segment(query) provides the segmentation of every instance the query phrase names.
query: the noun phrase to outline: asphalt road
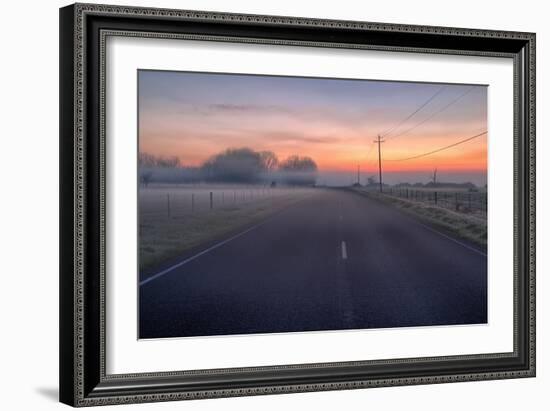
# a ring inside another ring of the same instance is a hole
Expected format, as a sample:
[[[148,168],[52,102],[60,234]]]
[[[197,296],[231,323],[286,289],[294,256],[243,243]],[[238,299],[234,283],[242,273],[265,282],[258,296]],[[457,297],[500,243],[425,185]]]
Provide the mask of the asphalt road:
[[[140,286],[140,338],[150,338],[303,331],[483,323],[487,322],[487,259],[484,253],[421,224],[401,212],[376,201],[345,190],[320,190],[319,193],[296,204],[215,248],[202,250],[202,255],[183,257],[176,268],[142,279]]]

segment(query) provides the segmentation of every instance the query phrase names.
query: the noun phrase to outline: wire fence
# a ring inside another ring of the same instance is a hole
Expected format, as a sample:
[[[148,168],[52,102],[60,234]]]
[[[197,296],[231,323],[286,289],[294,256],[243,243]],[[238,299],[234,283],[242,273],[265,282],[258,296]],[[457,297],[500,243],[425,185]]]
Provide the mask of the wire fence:
[[[392,187],[384,189],[384,194],[397,197],[411,201],[420,202],[448,209],[458,212],[479,214],[486,217],[487,215],[487,192],[464,191],[426,190],[417,190],[409,188]]]
[[[173,217],[212,211],[224,210],[251,205],[262,202],[269,204],[271,200],[296,193],[297,189],[291,188],[263,187],[215,188],[177,188],[166,188],[140,189],[139,202],[140,215],[144,216],[163,215],[167,217]]]

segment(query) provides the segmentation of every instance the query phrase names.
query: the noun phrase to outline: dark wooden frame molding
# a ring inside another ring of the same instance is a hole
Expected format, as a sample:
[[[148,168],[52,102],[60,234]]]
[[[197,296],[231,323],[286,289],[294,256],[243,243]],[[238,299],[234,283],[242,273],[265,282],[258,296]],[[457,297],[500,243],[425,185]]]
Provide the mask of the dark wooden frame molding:
[[[535,34],[531,33],[298,18],[84,4],[76,4],[60,9],[60,382],[60,401],[75,406],[82,406],[342,389],[527,377],[535,377]],[[514,352],[462,356],[345,362],[206,370],[193,370],[125,375],[110,375],[105,372],[104,234],[105,230],[105,114],[104,110],[105,76],[105,39],[109,36],[128,36],[274,44],[499,57],[512,58],[514,65],[514,182],[514,238]]]

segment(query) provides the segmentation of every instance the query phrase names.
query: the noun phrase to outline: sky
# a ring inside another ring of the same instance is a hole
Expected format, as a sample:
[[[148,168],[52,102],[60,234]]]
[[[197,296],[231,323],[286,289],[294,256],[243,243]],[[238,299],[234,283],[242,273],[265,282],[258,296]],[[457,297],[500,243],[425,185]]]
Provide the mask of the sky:
[[[433,169],[437,168],[440,181],[455,182],[471,181],[479,185],[486,184],[487,156],[487,134],[437,153],[410,160],[404,159],[442,148],[487,131],[487,87],[483,85],[467,85],[347,79],[335,79],[139,70],[138,75],[139,151],[159,156],[177,156],[183,166],[199,166],[210,157],[228,148],[248,147],[258,151],[271,150],[282,160],[291,155],[309,156],[318,164],[319,180],[328,184],[346,184],[357,179],[357,167],[361,168],[361,184],[369,175],[378,179],[378,148],[374,141],[378,135],[382,136],[381,152],[384,181],[393,184],[400,182],[427,182]]]

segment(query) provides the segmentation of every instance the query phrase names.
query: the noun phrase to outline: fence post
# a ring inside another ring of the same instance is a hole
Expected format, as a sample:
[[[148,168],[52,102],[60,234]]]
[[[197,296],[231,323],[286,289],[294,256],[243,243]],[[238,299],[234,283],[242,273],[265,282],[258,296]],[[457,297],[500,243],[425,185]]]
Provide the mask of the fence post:
[[[455,192],[455,211],[458,211],[459,209],[458,194],[458,192]]]
[[[437,191],[435,191],[434,194],[434,201],[437,206],[438,197],[437,199]]]
[[[210,209],[213,209],[213,192],[210,192]]]
[[[171,213],[170,200],[170,195],[171,194],[167,193],[167,213],[169,218],[171,217]]]

